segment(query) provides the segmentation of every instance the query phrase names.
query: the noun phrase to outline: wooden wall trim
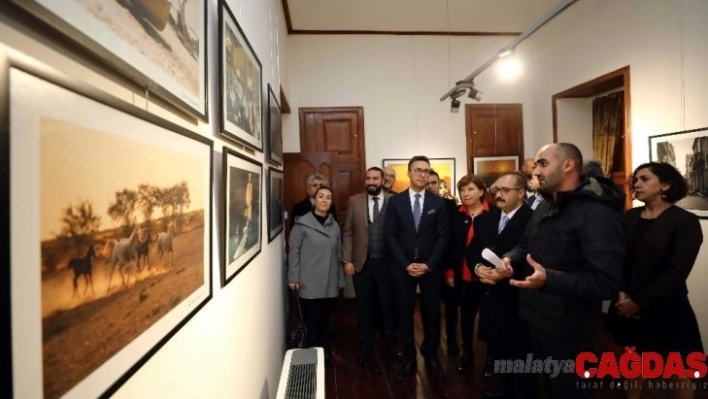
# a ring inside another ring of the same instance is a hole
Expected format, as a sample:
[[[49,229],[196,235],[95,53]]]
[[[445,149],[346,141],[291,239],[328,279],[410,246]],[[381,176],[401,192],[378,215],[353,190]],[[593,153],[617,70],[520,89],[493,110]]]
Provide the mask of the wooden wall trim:
[[[465,31],[448,32],[446,31],[388,31],[366,30],[317,30],[295,29],[293,27],[292,20],[289,8],[288,0],[281,0],[288,34],[293,35],[406,35],[415,36],[419,35],[438,36],[479,36],[481,37],[508,36],[512,37],[521,35],[521,32],[487,32]]]

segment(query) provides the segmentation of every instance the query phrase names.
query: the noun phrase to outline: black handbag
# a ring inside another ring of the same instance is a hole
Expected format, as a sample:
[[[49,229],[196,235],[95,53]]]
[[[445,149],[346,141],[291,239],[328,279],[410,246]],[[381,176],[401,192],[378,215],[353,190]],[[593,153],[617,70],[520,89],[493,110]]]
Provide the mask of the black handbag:
[[[288,345],[290,349],[297,348],[306,348],[307,346],[306,338],[307,334],[307,330],[302,313],[298,292],[296,291],[291,291],[290,299],[291,309],[295,306],[297,314],[295,315],[291,310],[290,325],[290,331],[288,337]]]

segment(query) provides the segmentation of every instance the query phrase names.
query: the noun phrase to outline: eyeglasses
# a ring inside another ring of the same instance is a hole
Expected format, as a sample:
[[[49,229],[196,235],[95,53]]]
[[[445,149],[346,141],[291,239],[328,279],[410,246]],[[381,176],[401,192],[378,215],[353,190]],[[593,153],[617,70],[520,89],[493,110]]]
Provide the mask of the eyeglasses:
[[[416,175],[427,176],[430,174],[430,169],[423,169],[417,168],[411,171]]]
[[[489,192],[495,195],[499,192],[501,191],[502,193],[506,195],[507,194],[512,190],[520,190],[523,188],[519,188],[499,187],[491,187],[489,190]]]
[[[387,177],[395,178],[395,174],[387,174],[385,173],[383,174],[384,178],[389,178]]]

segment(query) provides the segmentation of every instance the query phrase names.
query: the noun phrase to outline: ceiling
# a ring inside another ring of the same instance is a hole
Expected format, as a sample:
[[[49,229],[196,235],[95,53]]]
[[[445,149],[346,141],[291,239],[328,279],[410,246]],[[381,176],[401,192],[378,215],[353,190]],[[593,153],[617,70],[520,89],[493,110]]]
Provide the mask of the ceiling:
[[[400,34],[451,35],[474,36],[506,36],[520,34],[541,18],[559,2],[559,0],[282,0],[289,34]]]

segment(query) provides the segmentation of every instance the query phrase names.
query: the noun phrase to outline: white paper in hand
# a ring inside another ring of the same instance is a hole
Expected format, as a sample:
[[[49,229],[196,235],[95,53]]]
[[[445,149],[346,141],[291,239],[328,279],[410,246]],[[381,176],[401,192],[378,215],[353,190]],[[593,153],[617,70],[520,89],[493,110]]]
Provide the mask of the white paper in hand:
[[[493,264],[496,268],[501,269],[506,269],[504,263],[494,252],[487,248],[485,248],[482,252],[482,254],[483,258]]]

